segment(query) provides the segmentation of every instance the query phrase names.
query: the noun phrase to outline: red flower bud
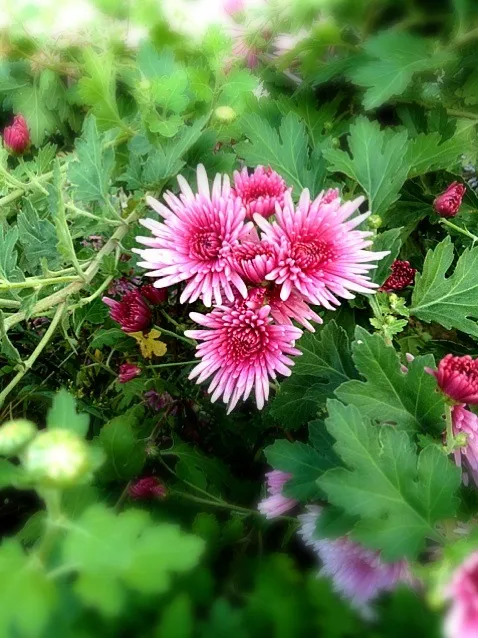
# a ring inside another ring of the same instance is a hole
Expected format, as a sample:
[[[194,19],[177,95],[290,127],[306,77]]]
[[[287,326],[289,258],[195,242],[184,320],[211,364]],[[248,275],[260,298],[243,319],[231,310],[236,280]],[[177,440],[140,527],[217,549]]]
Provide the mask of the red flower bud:
[[[26,120],[21,114],[14,117],[12,125],[5,127],[3,134],[4,145],[11,151],[18,154],[22,154],[30,145],[30,136]]]
[[[166,495],[166,488],[156,477],[150,476],[138,480],[130,485],[128,492],[130,497],[136,500],[157,499],[164,498]]]
[[[118,322],[121,328],[125,332],[137,332],[144,331],[150,326],[151,320],[151,312],[146,302],[136,289],[125,294],[119,302],[103,296],[103,302],[111,308],[110,312],[110,316],[114,321]]]
[[[383,284],[380,290],[388,292],[401,290],[408,286],[413,284],[415,279],[416,269],[411,267],[408,261],[395,260],[391,267],[392,273]]]
[[[156,288],[151,284],[147,284],[142,286],[139,290],[142,296],[148,300],[151,304],[156,305],[163,303],[167,300],[168,293],[166,288]]]
[[[478,404],[478,359],[473,359],[470,355],[458,356],[447,354],[439,363],[436,371],[426,367],[426,371],[434,375],[441,390],[455,401],[461,403]]]
[[[452,217],[457,214],[461,205],[463,197],[466,191],[466,187],[462,184],[455,182],[451,183],[445,191],[434,200],[434,210],[442,217]]]
[[[119,383],[125,383],[129,381],[137,376],[141,373],[141,369],[138,366],[128,363],[120,365],[118,379]]]

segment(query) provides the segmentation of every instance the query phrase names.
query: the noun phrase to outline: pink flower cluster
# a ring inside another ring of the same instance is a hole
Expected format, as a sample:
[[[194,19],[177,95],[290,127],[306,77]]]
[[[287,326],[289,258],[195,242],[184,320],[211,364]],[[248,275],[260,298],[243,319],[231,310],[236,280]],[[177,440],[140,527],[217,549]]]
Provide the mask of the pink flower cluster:
[[[352,299],[355,292],[372,293],[376,287],[367,274],[387,252],[370,252],[370,232],[355,229],[370,213],[354,215],[364,198],[342,202],[337,189],[322,192],[314,199],[304,189],[296,205],[285,181],[270,168],[259,166],[251,174],[245,169],[235,173],[232,187],[228,175],[216,175],[211,187],[204,166],[198,165],[196,192],[182,176],[178,176],[179,195],[168,192],[164,195],[165,205],[148,196],[147,201],[163,220],[147,219],[140,221],[153,235],[136,239],[146,247],[135,251],[143,258],[139,263],[154,280],[154,287],[160,289],[184,282],[180,303],[201,300],[206,307],[215,306],[209,314],[192,313],[191,318],[203,328],[186,332],[187,336],[199,341],[196,355],[202,359],[190,374],[200,383],[210,378],[209,392],[213,401],[221,397],[230,410],[253,391],[260,410],[268,396],[269,381],[279,374],[288,376],[293,362],[290,356],[302,354],[294,346],[303,331],[292,324],[293,320],[308,330],[314,330],[311,322],[323,322],[309,304],[335,309],[342,298]]]
[[[459,567],[453,575],[451,582],[447,588],[446,595],[451,601],[451,605],[446,618],[444,630],[446,638],[476,638],[478,635],[478,552],[473,552]]]

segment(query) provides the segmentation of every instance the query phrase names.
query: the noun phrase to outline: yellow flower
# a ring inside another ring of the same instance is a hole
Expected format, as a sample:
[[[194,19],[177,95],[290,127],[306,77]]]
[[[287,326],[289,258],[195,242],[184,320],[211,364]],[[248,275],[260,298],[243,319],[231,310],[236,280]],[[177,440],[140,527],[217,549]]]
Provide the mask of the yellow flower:
[[[138,342],[142,354],[144,358],[149,359],[154,355],[159,357],[165,355],[167,351],[167,347],[166,344],[159,340],[161,333],[158,329],[152,329],[146,336],[141,332],[128,333],[132,337]]]

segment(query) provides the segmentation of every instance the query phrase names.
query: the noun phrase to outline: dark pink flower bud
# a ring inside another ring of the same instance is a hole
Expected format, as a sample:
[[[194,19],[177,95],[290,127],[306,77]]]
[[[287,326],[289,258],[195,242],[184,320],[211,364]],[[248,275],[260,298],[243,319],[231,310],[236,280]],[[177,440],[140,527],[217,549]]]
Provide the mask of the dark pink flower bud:
[[[462,202],[463,197],[466,191],[466,187],[462,184],[455,182],[451,183],[445,191],[434,200],[434,209],[440,216],[446,218],[455,216],[458,212]]]
[[[456,402],[461,403],[478,404],[478,359],[473,359],[470,355],[460,356],[456,356],[449,354],[439,361],[438,370],[425,369],[429,372],[434,375],[441,390]]]
[[[413,284],[415,279],[416,269],[411,267],[408,261],[395,260],[391,267],[392,273],[385,281],[380,290],[388,292],[397,291],[401,290],[408,286]]]
[[[110,307],[110,316],[114,321],[118,322],[121,328],[125,332],[138,332],[147,330],[151,322],[151,311],[144,299],[137,290],[132,290],[124,295],[120,301],[113,300],[104,296],[102,301]]]
[[[17,154],[21,154],[30,146],[30,135],[26,121],[22,115],[18,115],[14,117],[13,123],[9,126],[5,127],[3,134],[4,145],[11,151]]]
[[[149,301],[153,305],[158,305],[164,303],[167,299],[168,293],[166,288],[157,288],[151,284],[147,284],[142,286],[139,290],[141,295]]]
[[[137,366],[133,364],[127,363],[123,363],[125,364],[120,365],[118,379],[119,383],[125,383],[129,381],[137,376],[141,374],[141,369]]]
[[[232,190],[233,195],[240,198],[246,210],[246,218],[251,220],[255,212],[266,218],[274,214],[276,203],[281,207],[284,205],[284,194],[293,190],[287,186],[283,178],[269,167],[258,166],[251,175],[245,166],[241,172],[234,171],[234,186]]]
[[[138,500],[157,499],[161,499],[165,497],[167,492],[166,488],[155,476],[150,476],[138,480],[131,484],[128,490],[129,496],[133,499]]]

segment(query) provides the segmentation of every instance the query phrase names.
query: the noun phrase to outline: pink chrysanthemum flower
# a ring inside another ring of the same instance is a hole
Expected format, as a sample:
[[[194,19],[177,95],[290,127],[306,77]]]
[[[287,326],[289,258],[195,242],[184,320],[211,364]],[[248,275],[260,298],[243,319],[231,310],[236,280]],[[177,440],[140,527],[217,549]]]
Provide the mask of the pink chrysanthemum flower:
[[[305,189],[301,195],[297,209],[295,209],[290,193],[286,193],[284,208],[276,207],[276,221],[270,223],[258,214],[254,215],[254,220],[263,232],[262,239],[277,245],[279,249],[279,261],[277,267],[265,278],[282,286],[280,296],[285,302],[295,288],[307,301],[331,309],[340,303],[338,297],[350,299],[355,297],[351,292],[371,293],[377,287],[366,274],[377,265],[369,263],[383,258],[388,252],[373,252],[366,250],[372,243],[368,238],[372,232],[352,230],[371,214],[361,214],[346,222],[363,201],[362,197],[343,204],[333,191],[319,195],[314,201],[310,200],[309,190]]]
[[[382,285],[380,290],[387,292],[399,291],[408,286],[413,284],[415,279],[416,269],[411,267],[408,261],[395,260],[391,267],[392,271],[390,275]]]
[[[257,309],[235,304],[229,307],[219,306],[207,315],[191,313],[190,317],[207,330],[191,330],[184,333],[189,337],[201,341],[197,348],[196,356],[202,359],[189,375],[190,379],[197,378],[197,384],[213,377],[207,392],[212,393],[211,402],[216,401],[220,396],[228,406],[228,414],[241,398],[246,399],[254,388],[256,402],[258,409],[262,409],[269,396],[269,377],[275,379],[278,373],[288,377],[291,373],[290,368],[294,362],[286,355],[298,355],[302,353],[294,347],[296,341],[302,335],[302,331],[294,326],[273,324],[269,305]]]
[[[269,167],[258,166],[251,175],[245,166],[241,172],[237,171],[234,172],[234,183],[233,194],[241,198],[242,202],[246,209],[246,218],[251,219],[255,213],[267,218],[274,214],[276,204],[282,207],[284,204],[284,196],[286,192],[291,192],[292,188],[288,188],[283,178]]]
[[[442,217],[446,218],[455,216],[459,211],[466,189],[464,185],[455,181],[448,186],[446,190],[435,199],[433,204],[436,212]]]
[[[434,375],[441,390],[456,402],[461,403],[478,404],[478,359],[472,359],[470,355],[460,356],[456,356],[449,354],[439,361],[438,370],[433,370],[428,367],[426,371]]]
[[[110,316],[114,321],[118,322],[121,328],[125,332],[137,332],[144,331],[150,326],[152,317],[151,312],[145,300],[136,289],[134,289],[125,294],[120,301],[113,300],[107,297],[103,297],[103,302],[110,307]]]
[[[129,363],[125,363],[120,365],[118,379],[119,383],[126,383],[141,374],[141,369],[137,366],[133,364]]]
[[[371,604],[381,593],[393,590],[400,582],[413,583],[406,561],[387,563],[382,560],[379,553],[365,548],[344,536],[336,539],[317,539],[315,530],[318,516],[320,516],[321,508],[309,505],[307,513],[298,517],[301,523],[299,533],[305,543],[313,549],[322,563],[322,568],[318,575],[324,575],[332,580],[334,590],[340,595],[349,600],[352,606],[356,609],[366,618],[373,618],[374,614]]]
[[[6,147],[13,152],[17,154],[21,154],[30,146],[30,134],[26,120],[22,115],[15,115],[12,125],[5,127],[3,134],[3,138],[5,146]]]
[[[293,289],[290,295],[286,301],[283,301],[280,296],[280,286],[274,286],[267,290],[268,296],[268,302],[271,308],[271,315],[276,322],[280,324],[291,324],[293,319],[312,333],[316,331],[310,321],[313,321],[319,324],[323,323],[322,318],[309,307],[301,293]]]
[[[278,258],[278,253],[274,244],[266,241],[245,241],[234,251],[235,265],[242,278],[247,282],[253,284],[259,284],[264,282],[267,275],[276,267]]]
[[[272,519],[282,515],[291,510],[299,502],[294,499],[286,497],[282,494],[282,490],[285,484],[293,475],[278,470],[274,470],[266,473],[268,497],[260,501],[258,505],[258,509],[267,519]]]
[[[142,224],[153,232],[153,237],[138,237],[137,241],[151,248],[135,250],[145,260],[138,264],[149,270],[148,276],[157,277],[155,287],[162,288],[184,281],[188,281],[180,299],[181,303],[194,301],[201,297],[206,306],[210,306],[214,297],[216,305],[223,303],[223,293],[230,301],[234,300],[233,286],[245,297],[247,293],[246,286],[234,267],[233,254],[240,241],[248,235],[252,225],[244,222],[245,210],[240,200],[232,196],[228,176],[216,175],[211,191],[204,166],[199,165],[197,171],[198,193],[194,193],[182,175],[177,177],[181,192],[178,198],[169,191],[164,197],[167,207],[151,197],[147,197],[148,204],[165,219],[163,224],[150,219],[141,220]]]
[[[457,437],[465,434],[466,444],[454,451],[454,458],[457,466],[460,467],[464,466],[463,482],[468,485],[468,472],[470,473],[476,485],[478,486],[478,417],[473,413],[461,405],[454,405],[452,410],[453,435]]]
[[[444,628],[446,638],[476,638],[478,635],[478,552],[473,552],[455,572],[449,585],[446,592],[447,597],[451,600],[451,606],[446,618]]]
[[[165,497],[167,493],[166,487],[162,484],[160,480],[153,476],[150,476],[139,479],[131,484],[128,489],[128,494],[133,500],[138,500],[161,499]]]

